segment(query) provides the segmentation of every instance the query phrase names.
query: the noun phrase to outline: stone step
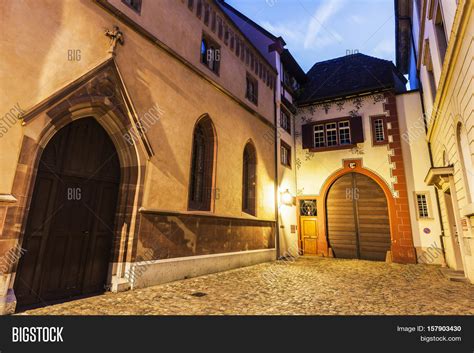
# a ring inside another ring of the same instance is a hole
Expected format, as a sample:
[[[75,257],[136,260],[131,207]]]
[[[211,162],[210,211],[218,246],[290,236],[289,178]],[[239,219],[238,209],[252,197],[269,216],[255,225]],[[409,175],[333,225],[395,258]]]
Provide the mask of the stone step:
[[[442,268],[441,271],[448,279],[455,282],[459,282],[470,283],[468,279],[466,278],[464,273],[463,271],[459,271],[447,268]]]

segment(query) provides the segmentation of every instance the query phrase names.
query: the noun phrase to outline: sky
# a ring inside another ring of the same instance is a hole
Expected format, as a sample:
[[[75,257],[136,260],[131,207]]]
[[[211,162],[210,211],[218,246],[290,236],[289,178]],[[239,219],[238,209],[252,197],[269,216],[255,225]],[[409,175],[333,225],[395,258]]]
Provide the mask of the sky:
[[[291,52],[305,72],[311,68],[314,63],[345,55],[347,51],[353,53],[357,51],[369,55],[390,60],[395,63],[395,49],[394,0],[226,0],[231,5],[276,36],[282,36],[287,44],[286,46]]]

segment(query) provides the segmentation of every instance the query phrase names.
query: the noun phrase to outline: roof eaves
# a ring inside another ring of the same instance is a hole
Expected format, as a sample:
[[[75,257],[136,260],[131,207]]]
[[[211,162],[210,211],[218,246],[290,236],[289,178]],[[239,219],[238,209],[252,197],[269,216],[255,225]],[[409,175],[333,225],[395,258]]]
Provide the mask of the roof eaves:
[[[270,62],[260,51],[252,42],[243,32],[230,16],[220,7],[222,0],[214,0],[214,2],[219,8],[222,13],[236,28],[239,32],[239,33],[248,43],[256,52],[259,57],[268,65],[270,69],[274,74],[275,74],[279,73],[277,71]]]

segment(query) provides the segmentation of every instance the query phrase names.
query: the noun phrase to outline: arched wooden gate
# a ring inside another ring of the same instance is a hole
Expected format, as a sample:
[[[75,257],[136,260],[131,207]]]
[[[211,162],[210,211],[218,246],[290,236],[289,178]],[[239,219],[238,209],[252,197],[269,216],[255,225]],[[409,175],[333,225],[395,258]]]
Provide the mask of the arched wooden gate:
[[[337,179],[330,187],[326,201],[326,214],[328,242],[336,258],[352,258],[384,261],[389,250],[391,245],[390,226],[387,200],[383,190],[376,182],[369,177],[358,173],[348,173]]]

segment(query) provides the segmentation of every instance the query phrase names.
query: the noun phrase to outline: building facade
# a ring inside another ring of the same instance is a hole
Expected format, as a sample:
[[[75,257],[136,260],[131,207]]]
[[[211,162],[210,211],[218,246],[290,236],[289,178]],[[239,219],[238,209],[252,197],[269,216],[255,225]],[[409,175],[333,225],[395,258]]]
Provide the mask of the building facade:
[[[315,64],[308,74],[308,83],[300,97],[297,119],[297,172],[300,236],[300,247],[305,253],[348,258],[392,261],[402,263],[432,262],[430,252],[440,253],[438,216],[433,190],[423,184],[424,173],[430,169],[427,145],[409,144],[401,138],[406,125],[421,116],[422,112],[417,92],[405,92],[405,80],[391,62],[359,54],[355,54]],[[442,256],[436,255],[436,262],[441,263]]]
[[[2,15],[1,29],[6,39],[0,43],[2,81],[0,138],[0,313],[11,313],[20,308],[102,292],[133,289],[301,254],[397,262],[438,264],[461,270],[473,281],[473,194],[472,61],[472,2],[459,1],[456,7],[447,1],[396,1],[397,29],[397,68],[389,61],[358,54],[318,63],[306,74],[286,48],[284,39],[273,35],[223,1],[181,0],[107,0],[55,2],[26,1],[0,4]]]
[[[435,186],[441,214],[442,237],[448,266],[462,274],[474,283],[474,222],[474,129],[473,76],[474,78],[472,40],[474,32],[474,22],[472,18],[473,5],[472,1],[452,1],[434,0],[402,1],[395,1],[397,20],[397,65],[402,72],[408,75],[410,83],[421,88],[421,98],[424,109],[423,123],[426,127],[426,141],[429,146],[432,166],[426,177],[426,184]],[[407,137],[412,140],[420,138],[412,132],[417,129],[408,125]]]
[[[284,38],[275,36],[257,24],[249,18],[225,2],[219,1],[219,5],[231,18],[234,22],[268,60],[277,72],[277,77],[275,89],[275,108],[276,114],[275,121],[276,131],[269,131],[264,137],[270,145],[275,146],[277,173],[277,195],[276,212],[278,216],[277,249],[279,257],[290,257],[299,255],[296,203],[291,200],[292,195],[296,195],[296,167],[295,163],[296,139],[295,120],[297,95],[306,81],[306,75],[288,49],[285,48],[286,44]],[[284,202],[285,197],[291,199]]]
[[[2,90],[1,105],[6,114],[2,120],[0,202],[0,251],[3,259],[13,249],[25,249],[21,257],[3,262],[0,281],[1,311],[7,313],[20,307],[102,291],[109,288],[114,291],[126,290],[275,259],[275,149],[263,136],[274,130],[275,112],[274,100],[277,71],[229,18],[216,3],[197,1],[110,1],[49,3],[32,1],[2,4],[2,31],[9,40],[2,42]],[[18,22],[28,12],[28,26],[20,26]],[[17,41],[19,27],[23,30],[21,43]]]

